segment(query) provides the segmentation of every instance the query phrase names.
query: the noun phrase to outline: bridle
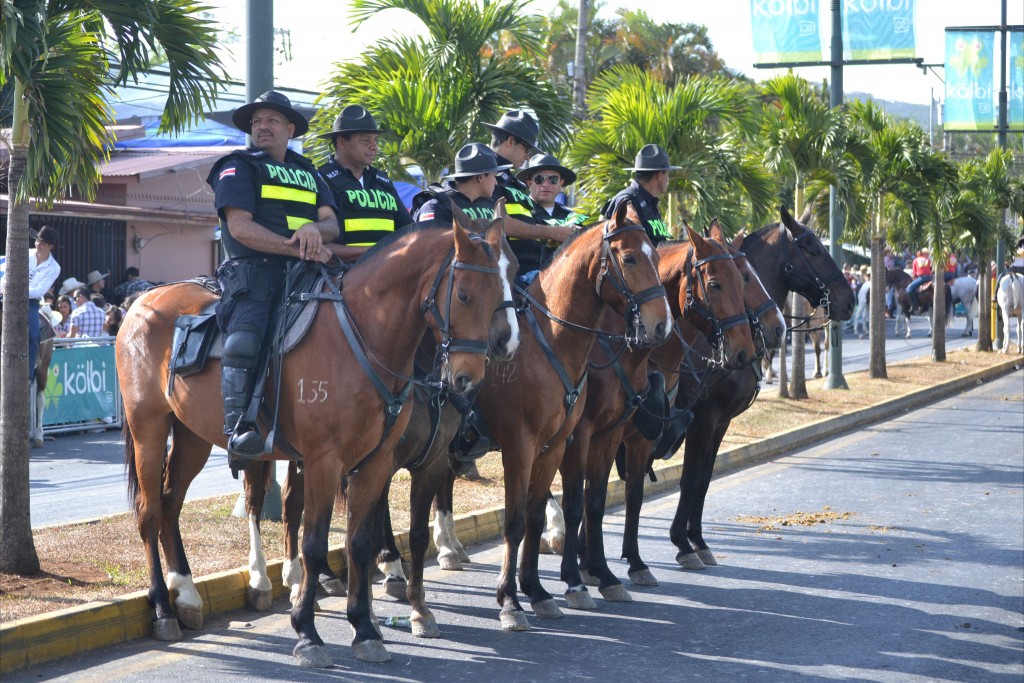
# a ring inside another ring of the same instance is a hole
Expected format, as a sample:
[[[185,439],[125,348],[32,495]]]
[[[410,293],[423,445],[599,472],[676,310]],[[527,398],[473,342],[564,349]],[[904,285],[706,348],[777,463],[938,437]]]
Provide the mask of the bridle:
[[[683,317],[705,335],[712,349],[712,357],[707,360],[717,367],[724,367],[724,336],[726,331],[744,324],[749,324],[750,319],[746,310],[720,320],[707,304],[708,296],[707,286],[701,266],[720,260],[732,260],[733,256],[729,253],[715,254],[698,260],[691,265],[690,260],[694,253],[692,249],[687,255],[684,268],[689,272],[686,289],[686,298],[683,309]],[[699,299],[694,296],[694,282],[703,298]]]

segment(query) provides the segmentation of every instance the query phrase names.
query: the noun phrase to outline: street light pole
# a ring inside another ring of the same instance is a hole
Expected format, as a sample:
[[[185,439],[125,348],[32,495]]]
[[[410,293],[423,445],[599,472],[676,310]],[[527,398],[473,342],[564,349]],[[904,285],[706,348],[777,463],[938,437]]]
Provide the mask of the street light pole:
[[[832,25],[831,54],[830,107],[842,107],[844,98],[842,24],[839,0],[830,0]],[[849,389],[842,371],[842,323],[834,321],[830,323],[829,342],[831,346],[829,355],[828,374],[825,383],[827,389]],[[843,259],[843,253],[841,241],[844,221],[840,205],[837,199],[837,187],[831,186],[829,198],[830,215],[829,224],[830,248],[832,258],[841,266]]]

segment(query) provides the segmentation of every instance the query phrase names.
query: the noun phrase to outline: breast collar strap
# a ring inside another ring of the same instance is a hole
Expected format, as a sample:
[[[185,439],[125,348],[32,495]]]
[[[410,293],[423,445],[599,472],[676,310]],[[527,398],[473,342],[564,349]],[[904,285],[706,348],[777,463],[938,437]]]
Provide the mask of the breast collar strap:
[[[588,376],[588,366],[584,365],[582,376],[575,385],[570,378],[566,370],[538,325],[536,318],[531,308],[527,308],[525,312],[526,319],[539,344],[563,386],[565,393],[564,401],[566,410],[566,415],[562,425],[542,448],[540,452],[545,452],[550,446],[553,440],[569,420],[577,403]]]

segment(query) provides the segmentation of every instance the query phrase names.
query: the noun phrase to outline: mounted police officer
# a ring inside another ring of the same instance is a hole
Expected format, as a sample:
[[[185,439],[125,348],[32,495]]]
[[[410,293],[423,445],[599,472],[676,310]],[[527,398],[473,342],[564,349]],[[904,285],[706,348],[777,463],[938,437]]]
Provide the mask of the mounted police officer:
[[[380,128],[372,115],[361,105],[347,105],[336,118],[331,132],[316,137],[330,141],[334,154],[319,170],[330,187],[338,208],[338,219],[341,233],[336,241],[327,245],[329,250],[343,260],[352,261],[385,236],[412,223],[411,217],[387,174],[371,165],[377,156],[379,136],[388,132]]]
[[[432,184],[429,189],[416,195],[413,200],[413,209],[416,221],[437,220],[450,225],[454,219],[451,207],[452,201],[472,219],[492,220],[495,203],[493,198],[496,182],[496,174],[511,167],[507,164],[501,164],[491,149],[481,143],[472,142],[463,146],[456,154],[453,173],[444,177],[448,181],[442,185]]]
[[[634,167],[622,169],[636,173],[628,186],[603,205],[602,214],[607,220],[613,217],[622,201],[629,202],[632,210],[626,214],[645,228],[651,242],[655,244],[671,238],[671,234],[658,209],[658,200],[667,193],[669,182],[669,172],[681,168],[670,164],[667,152],[657,144],[646,144],[637,155]]]
[[[577,177],[574,172],[560,164],[559,160],[553,156],[539,153],[533,156],[525,167],[517,174],[517,178],[529,188],[530,196],[534,204],[534,218],[539,224],[555,226],[583,226],[589,217],[575,212],[556,199],[566,187],[573,184]]]
[[[287,267],[297,259],[325,262],[332,256],[324,245],[339,235],[334,200],[324,180],[307,158],[288,149],[288,140],[303,135],[309,127],[305,117],[293,108],[287,97],[272,90],[233,112],[232,121],[237,128],[251,135],[252,147],[226,155],[215,163],[207,179],[214,191],[226,259],[216,271],[224,294],[217,308],[218,323],[225,338],[222,365],[222,389],[225,407],[225,434],[230,436],[227,449],[236,463],[261,456],[265,444],[255,425],[243,421],[253,391],[272,309],[279,301]]]
[[[528,273],[541,267],[547,241],[563,242],[570,236],[572,228],[559,225],[539,224],[535,217],[535,208],[530,196],[529,188],[512,173],[505,171],[498,174],[493,199],[505,198],[508,217],[505,222],[505,228],[510,244],[520,263],[520,273]],[[484,124],[492,133],[491,148],[497,156],[498,163],[517,169],[522,167],[531,153],[540,151],[536,146],[539,130],[539,124],[529,113],[520,109],[505,112],[496,124]]]

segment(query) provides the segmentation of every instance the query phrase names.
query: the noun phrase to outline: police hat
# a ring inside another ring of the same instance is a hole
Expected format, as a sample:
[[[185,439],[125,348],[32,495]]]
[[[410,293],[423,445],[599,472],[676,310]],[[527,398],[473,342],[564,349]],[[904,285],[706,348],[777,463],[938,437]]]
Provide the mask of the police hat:
[[[349,105],[344,107],[340,114],[335,118],[331,132],[317,135],[316,138],[333,141],[338,135],[361,132],[384,134],[391,132],[380,128],[372,115],[362,105]]]
[[[481,143],[473,142],[465,145],[457,153],[455,159],[455,172],[443,177],[453,179],[468,177],[486,173],[497,172],[509,169],[512,165],[499,165],[495,153],[487,146]]]
[[[274,90],[270,90],[256,98],[255,102],[243,105],[234,111],[232,115],[232,122],[241,131],[250,134],[252,129],[251,122],[252,113],[260,109],[271,109],[284,114],[295,127],[294,138],[304,135],[308,130],[308,122],[304,116],[293,108],[288,97]]]
[[[647,144],[640,150],[635,159],[635,166],[630,168],[625,168],[622,170],[631,171],[646,171],[651,172],[676,170],[682,167],[670,165],[667,152],[658,145],[654,144]]]
[[[540,153],[532,156],[523,170],[516,173],[519,180],[524,181],[533,175],[536,171],[545,170],[553,170],[558,172],[561,176],[566,186],[570,185],[575,182],[577,177],[574,172],[560,164],[558,159],[551,155]]]
[[[539,126],[535,119],[527,112],[520,109],[505,112],[496,124],[482,124],[493,132],[498,131],[513,135],[518,140],[529,146],[533,150],[540,151],[536,144],[539,131]]]
[[[57,246],[59,235],[56,230],[48,226],[42,226],[38,231],[32,230],[29,231],[33,240],[42,240],[53,247]]]

